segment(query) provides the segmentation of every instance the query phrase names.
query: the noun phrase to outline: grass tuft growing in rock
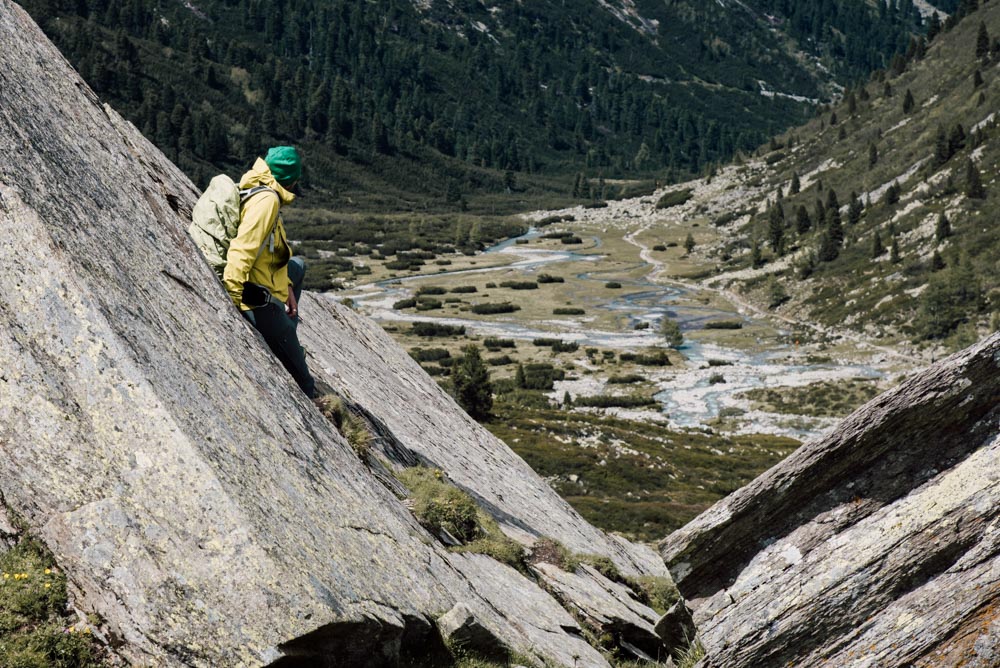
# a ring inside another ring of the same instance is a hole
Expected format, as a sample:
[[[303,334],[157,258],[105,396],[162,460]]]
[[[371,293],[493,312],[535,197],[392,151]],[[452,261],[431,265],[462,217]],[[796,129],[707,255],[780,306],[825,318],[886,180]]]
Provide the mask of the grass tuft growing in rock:
[[[438,537],[445,532],[463,544],[451,548],[457,552],[469,552],[483,554],[523,572],[527,572],[523,546],[505,535],[493,518],[480,508],[469,494],[449,482],[441,470],[418,466],[405,469],[397,473],[397,477],[410,490],[414,515],[420,524]]]
[[[103,664],[89,627],[77,625],[67,614],[68,600],[66,578],[56,567],[54,557],[41,543],[31,538],[24,538],[10,550],[0,555],[0,665],[21,668],[97,668]]]
[[[363,461],[367,461],[371,451],[371,447],[373,438],[371,433],[362,419],[351,412],[344,403],[341,398],[334,395],[326,395],[316,399],[316,405],[325,417],[330,420]]]

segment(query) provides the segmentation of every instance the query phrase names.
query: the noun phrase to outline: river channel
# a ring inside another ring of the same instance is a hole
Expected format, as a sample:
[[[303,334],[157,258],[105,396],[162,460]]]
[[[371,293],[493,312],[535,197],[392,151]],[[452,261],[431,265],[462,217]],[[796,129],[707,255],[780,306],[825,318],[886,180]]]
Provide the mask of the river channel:
[[[521,323],[497,318],[490,321],[399,312],[391,304],[414,295],[413,282],[429,280],[427,274],[379,281],[348,293],[359,309],[382,323],[428,321],[464,326],[473,334],[525,340],[554,336],[586,346],[635,351],[663,344],[658,325],[665,315],[678,322],[686,337],[680,352],[689,362],[684,369],[650,370],[648,374],[657,387],[662,411],[618,411],[623,416],[660,421],[676,428],[700,428],[713,423],[717,428],[720,415],[727,417],[726,429],[738,433],[769,433],[792,436],[803,440],[821,435],[837,421],[832,419],[783,415],[755,410],[741,394],[753,388],[806,385],[817,382],[854,378],[877,379],[886,375],[886,367],[874,361],[844,363],[820,358],[788,342],[787,332],[777,331],[775,336],[762,337],[739,349],[724,347],[698,336],[687,335],[701,330],[708,320],[741,320],[749,327],[755,320],[737,311],[697,305],[697,288],[638,279],[621,281],[625,294],[591,306],[623,314],[628,325],[620,331],[598,330],[567,320],[547,320],[537,323]],[[579,263],[583,269],[603,258],[593,250],[600,247],[600,238],[588,253],[530,248],[524,243],[541,235],[534,227],[526,234],[489,248],[481,254],[486,257],[502,254],[514,256],[514,261],[496,266],[436,273],[434,277],[516,270],[527,280],[554,263]],[[609,392],[599,374],[589,374],[558,383],[551,396],[561,398],[566,390],[575,395]],[[582,270],[574,275],[581,281],[608,281],[607,277]],[[646,330],[633,329],[641,321],[650,324]]]

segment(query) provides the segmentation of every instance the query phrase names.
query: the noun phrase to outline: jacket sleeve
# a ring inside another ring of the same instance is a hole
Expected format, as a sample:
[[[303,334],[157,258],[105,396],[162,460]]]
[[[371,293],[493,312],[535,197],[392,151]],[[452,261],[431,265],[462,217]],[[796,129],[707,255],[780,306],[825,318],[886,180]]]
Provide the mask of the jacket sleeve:
[[[232,239],[227,256],[227,262],[224,272],[223,283],[235,305],[239,307],[241,303],[244,284],[248,279],[261,247],[273,228],[280,206],[278,198],[269,192],[262,196],[253,196],[243,207],[240,226],[236,237]]]

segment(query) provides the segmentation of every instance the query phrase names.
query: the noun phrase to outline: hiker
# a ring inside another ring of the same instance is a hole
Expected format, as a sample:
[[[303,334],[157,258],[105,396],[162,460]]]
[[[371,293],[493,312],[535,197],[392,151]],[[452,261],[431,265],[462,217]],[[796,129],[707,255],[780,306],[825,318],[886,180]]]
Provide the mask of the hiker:
[[[244,174],[239,184],[241,191],[265,186],[242,201],[239,226],[229,245],[222,278],[226,290],[243,315],[261,334],[268,345],[310,399],[316,397],[315,382],[307,367],[304,351],[297,338],[298,308],[305,268],[302,258],[292,256],[280,213],[281,206],[289,204],[295,199],[294,191],[301,176],[301,159],[294,146],[272,147],[263,159],[258,158],[250,171]]]

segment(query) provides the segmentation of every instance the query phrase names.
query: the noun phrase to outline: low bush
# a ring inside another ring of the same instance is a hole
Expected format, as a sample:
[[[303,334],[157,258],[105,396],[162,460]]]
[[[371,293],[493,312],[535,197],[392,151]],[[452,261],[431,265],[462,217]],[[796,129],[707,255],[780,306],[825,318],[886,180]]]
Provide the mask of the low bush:
[[[451,357],[450,351],[442,348],[428,348],[426,349],[417,347],[410,350],[409,355],[414,359],[421,362],[430,361],[436,361]]]
[[[666,352],[661,350],[654,352],[637,355],[634,362],[642,366],[657,366],[661,367],[666,366],[671,366],[672,364]]]
[[[497,350],[503,348],[516,348],[516,342],[511,339],[502,339],[495,337],[486,337],[483,341],[483,345],[489,350]]]
[[[584,209],[590,209],[607,208],[609,204],[605,201],[600,201],[596,202],[593,202],[582,205]]]
[[[442,295],[447,292],[444,287],[434,286],[422,286],[417,289],[416,294],[417,296],[428,295]]]
[[[652,250],[655,251],[666,251],[667,247],[662,244],[658,244],[653,246]]]
[[[409,298],[401,300],[395,302],[392,307],[393,309],[397,310],[416,307],[418,301],[414,298]]]
[[[562,244],[568,245],[572,245],[583,244],[583,239],[577,236],[571,236],[569,237],[564,237],[560,240]]]
[[[672,191],[663,195],[658,201],[655,208],[661,210],[681,205],[687,202],[693,197],[693,193],[691,189],[681,189],[683,190]]]
[[[446,481],[444,474],[440,470],[423,467],[411,467],[397,473],[397,477],[410,491],[413,504],[412,510],[419,523],[436,536],[443,530],[464,543],[471,542],[483,536],[477,517],[478,507],[470,495]]]
[[[552,311],[554,315],[583,315],[587,312],[582,308],[570,307],[562,307],[560,308],[556,308]]]
[[[610,281],[605,284],[605,288],[612,289],[619,289],[623,286],[620,282],[614,281]]]
[[[556,283],[564,283],[565,279],[560,276],[554,276],[544,273],[538,275],[537,283],[541,284]]]
[[[492,314],[511,313],[520,310],[521,306],[509,303],[493,303],[475,304],[471,306],[470,310],[476,314]]]
[[[574,233],[569,231],[563,231],[559,232],[553,232],[542,235],[540,238],[545,239],[559,239],[566,238],[574,236]]]
[[[421,311],[435,310],[442,308],[442,301],[430,298],[422,297],[417,300],[416,310]]]
[[[718,320],[716,321],[712,321],[706,322],[703,326],[704,329],[726,330],[735,330],[742,329],[743,325],[742,321],[736,320]]]
[[[439,259],[434,261],[435,266],[436,265],[443,266],[447,266],[452,264],[452,261],[448,259]]]
[[[709,367],[732,366],[733,362],[725,360],[715,359],[709,358],[707,361]]]
[[[412,268],[418,268],[423,265],[423,261],[398,260],[386,261],[384,267],[389,270],[408,270]]]
[[[509,365],[515,363],[515,360],[508,355],[503,355],[497,357],[487,358],[486,361],[490,366],[504,366]]]
[[[715,373],[710,376],[708,382],[712,385],[716,384],[727,383],[723,375],[719,373]]]
[[[558,341],[552,345],[551,348],[555,353],[572,352],[576,352],[579,348],[579,343],[577,342]]]
[[[459,336],[463,336],[466,330],[464,326],[455,326],[431,322],[417,322],[412,324],[410,333],[417,336],[428,337]]]
[[[473,293],[477,293],[477,287],[469,285],[467,286],[457,286],[449,290],[450,293],[462,294]]]
[[[576,396],[573,403],[577,406],[606,408],[613,407],[631,408],[648,406],[658,404],[657,400],[650,396],[634,395],[623,396],[601,395],[595,396]]]
[[[534,281],[505,281],[500,283],[500,287],[518,290],[532,290],[538,288],[538,284]]]
[[[650,323],[646,321],[642,321],[635,324],[634,329],[637,330],[644,330],[649,329],[650,325]]]
[[[613,375],[608,378],[607,383],[610,384],[631,384],[643,382],[647,379],[643,376],[638,374],[629,374],[625,375]]]

